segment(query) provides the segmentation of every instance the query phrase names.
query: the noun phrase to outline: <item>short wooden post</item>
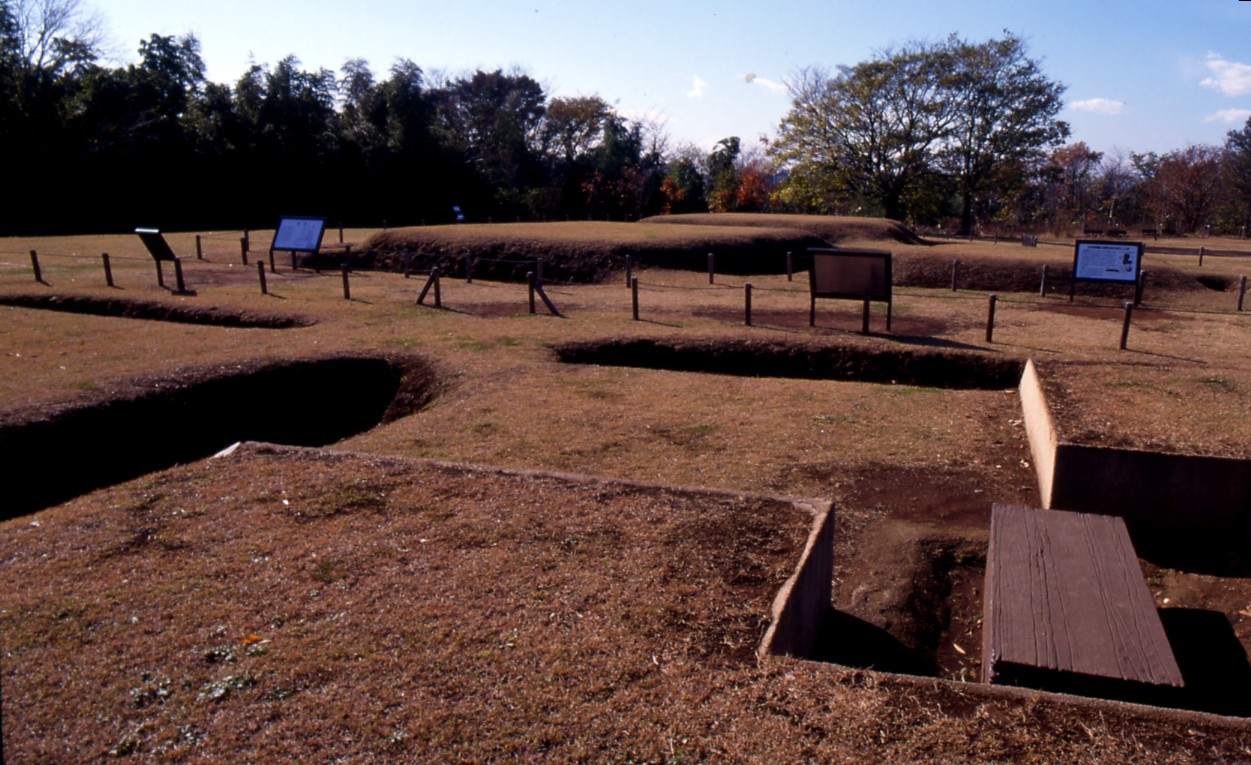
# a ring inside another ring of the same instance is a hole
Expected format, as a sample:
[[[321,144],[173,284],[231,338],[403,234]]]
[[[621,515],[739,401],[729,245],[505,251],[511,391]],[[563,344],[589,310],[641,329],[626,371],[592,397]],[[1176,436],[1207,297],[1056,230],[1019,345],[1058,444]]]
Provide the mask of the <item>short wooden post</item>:
[[[1120,350],[1126,350],[1127,346],[1127,341],[1131,324],[1132,312],[1135,304],[1128,301],[1124,303],[1124,317],[1120,343]]]
[[[267,282],[264,264],[258,261],[257,266],[258,276],[260,285],[261,295],[268,295]]]
[[[242,233],[242,237],[244,244],[244,250],[250,250],[250,232],[245,228]]]
[[[350,270],[346,263],[341,266],[343,292],[345,300],[351,300],[350,285]]]
[[[639,319],[639,306],[638,287],[639,285],[637,277],[631,279],[632,298],[633,316],[633,320],[638,321]]]
[[[710,252],[707,256],[707,260],[709,283],[711,285],[715,283],[715,262],[714,253]]]
[[[175,258],[174,261],[177,292],[179,294],[185,294],[187,291],[185,285],[182,266],[180,258]]]
[[[535,273],[532,271],[527,273],[526,277],[528,285],[528,292],[529,314],[536,314],[535,292]]]
[[[473,257],[470,255],[465,255],[465,264],[466,284],[473,284]]]
[[[988,299],[988,314],[985,339],[987,343],[993,343],[993,337],[997,299],[997,295],[991,294]]]
[[[752,284],[749,282],[745,284],[745,322],[746,326],[752,326]]]
[[[540,283],[543,279],[543,258],[536,258],[536,267],[535,271],[536,275],[536,278]]]
[[[201,235],[197,234],[195,238],[196,244],[196,256],[198,260],[203,260],[202,239]]]
[[[102,253],[102,262],[107,286],[111,287],[115,287],[111,269],[110,257],[108,253]]]
[[[424,305],[424,301],[429,291],[433,287],[435,294],[435,308],[441,308],[440,276],[440,270],[436,265],[431,271],[429,278],[419,294],[416,303]]]
[[[629,288],[632,284],[632,279],[633,261],[631,255],[627,254],[625,257],[625,264],[626,286]]]
[[[786,254],[786,273],[788,282],[793,281],[793,253],[789,250]]]
[[[958,282],[959,260],[953,260],[951,270],[951,291],[956,292],[958,289]]]
[[[1239,295],[1238,299],[1237,308],[1239,312],[1243,311],[1245,297],[1247,289],[1247,278],[1244,274],[1240,279]]]
[[[344,224],[340,221],[338,228],[338,243],[343,245],[344,239]]]
[[[291,263],[291,269],[294,271],[299,270],[298,262],[297,257],[297,252],[293,250],[290,251]]]
[[[246,237],[242,237],[240,240],[242,263],[244,266],[248,265],[248,241]]]
[[[870,327],[870,323],[871,301],[870,292],[866,290],[863,298],[862,317],[862,327],[861,334],[869,335]]]
[[[1047,264],[1043,264],[1041,268],[1041,274],[1040,289],[1039,294],[1041,298],[1046,296],[1048,268]]]
[[[1143,298],[1145,287],[1145,283],[1148,273],[1147,271],[1143,271],[1139,274],[1139,278],[1135,286],[1135,292],[1134,305],[1141,305]]]
[[[274,251],[271,247],[269,250],[269,259],[270,273],[276,273],[275,255]]]
[[[164,288],[165,286],[163,275],[163,269],[162,262],[159,260],[155,261],[157,274],[157,280],[158,286]]]
[[[1198,266],[1202,268],[1204,259],[1206,248],[1203,246],[1201,246],[1199,252]]]
[[[35,282],[45,283],[43,279],[41,269],[38,258],[37,251],[33,249],[29,251]]]

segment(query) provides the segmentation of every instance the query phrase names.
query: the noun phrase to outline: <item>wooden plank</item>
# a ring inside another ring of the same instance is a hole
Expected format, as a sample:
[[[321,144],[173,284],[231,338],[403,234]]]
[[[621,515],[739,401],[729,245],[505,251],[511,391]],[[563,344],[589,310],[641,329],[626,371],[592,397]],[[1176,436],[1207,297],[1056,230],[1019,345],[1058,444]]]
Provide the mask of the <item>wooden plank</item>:
[[[1011,665],[1159,686],[1180,687],[1184,684],[1123,520],[1119,517],[1047,510],[997,504],[993,506],[984,603],[984,678],[991,683]]]

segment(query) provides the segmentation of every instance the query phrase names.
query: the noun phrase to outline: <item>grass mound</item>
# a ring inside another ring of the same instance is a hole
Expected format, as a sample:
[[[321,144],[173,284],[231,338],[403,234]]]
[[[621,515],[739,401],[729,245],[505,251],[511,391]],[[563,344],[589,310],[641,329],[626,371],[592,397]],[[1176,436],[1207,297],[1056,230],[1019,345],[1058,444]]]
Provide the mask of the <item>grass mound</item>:
[[[466,255],[474,258],[474,275],[493,279],[518,280],[534,268],[535,258],[544,259],[543,272],[549,280],[597,282],[624,268],[627,254],[636,264],[698,271],[707,267],[707,253],[714,252],[719,273],[783,273],[786,252],[802,253],[806,248],[828,245],[821,237],[797,228],[732,227],[721,225],[668,226],[649,223],[585,222],[448,225],[395,229],[375,234],[363,244],[360,255],[365,265],[388,270],[403,270],[406,257],[414,270],[437,266],[445,273],[464,274]]]
[[[832,216],[788,214],[742,213],[708,213],[662,216],[643,219],[643,223],[705,226],[782,228],[803,231],[819,238],[830,245],[836,245],[853,242],[895,242],[903,244],[923,245],[928,243],[901,222],[889,219],[853,216]]]

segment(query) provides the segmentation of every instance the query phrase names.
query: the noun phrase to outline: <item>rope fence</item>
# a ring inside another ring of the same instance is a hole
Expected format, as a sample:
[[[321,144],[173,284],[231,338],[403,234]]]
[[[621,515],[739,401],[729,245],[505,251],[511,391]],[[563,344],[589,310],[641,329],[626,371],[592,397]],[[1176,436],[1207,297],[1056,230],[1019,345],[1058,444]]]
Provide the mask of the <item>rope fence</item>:
[[[451,273],[441,264],[449,262],[461,270],[466,284],[473,284],[475,267],[495,275],[501,270],[526,269],[522,285],[526,288],[529,313],[536,313],[539,299],[552,316],[564,317],[545,289],[552,286],[575,287],[588,286],[583,282],[544,279],[544,258],[491,257],[472,255],[427,255],[401,251],[404,277],[421,276],[427,277],[414,303],[423,306],[432,295],[434,308],[443,308],[442,283]],[[161,260],[136,256],[31,250],[26,253],[0,250],[0,275],[30,274],[35,282],[51,287],[45,268],[52,268],[52,273],[71,268],[77,273],[96,265],[108,287],[115,287],[114,264],[155,263],[158,285],[178,295],[193,295],[184,282],[183,258],[175,257],[172,262],[177,282],[176,290],[166,285]],[[641,320],[640,291],[726,294],[743,291],[743,324],[754,327],[753,309],[772,296],[810,295],[810,290],[797,286],[763,286],[750,281],[732,282],[717,279],[714,253],[708,253],[708,284],[685,284],[654,280],[644,281],[635,275],[635,264],[631,255],[624,258],[633,320]],[[962,289],[959,284],[959,260],[952,262],[951,290],[893,286],[891,295],[912,300],[965,301],[987,301],[985,342],[993,343],[997,314],[1005,307],[1052,307],[1060,298],[1047,297],[1048,265],[1041,266],[1041,283],[1037,298],[1019,292],[1005,297],[993,292]],[[1155,305],[1142,306],[1140,293],[1120,305],[1125,311],[1120,347],[1125,350],[1134,312],[1223,316],[1242,314],[1246,307],[1247,277],[1239,277],[1235,311]],[[344,299],[352,301],[351,286],[352,262],[350,245],[343,253],[340,271]],[[204,240],[219,241],[234,237],[234,231],[196,236],[196,259],[209,268],[215,262],[204,257]],[[1086,301],[1074,303],[1071,294],[1067,305],[1076,310],[1106,311],[1114,306]],[[271,295],[264,260],[256,260],[260,294]],[[787,252],[785,276],[788,284],[794,281],[793,257]],[[866,298],[862,333],[868,333],[869,304]],[[269,275],[278,273],[273,251],[269,252]],[[246,230],[240,239],[241,253],[246,258],[248,239]],[[414,262],[431,262],[430,267],[414,268]],[[300,270],[293,252],[291,270]],[[1147,279],[1144,271],[1137,287]]]

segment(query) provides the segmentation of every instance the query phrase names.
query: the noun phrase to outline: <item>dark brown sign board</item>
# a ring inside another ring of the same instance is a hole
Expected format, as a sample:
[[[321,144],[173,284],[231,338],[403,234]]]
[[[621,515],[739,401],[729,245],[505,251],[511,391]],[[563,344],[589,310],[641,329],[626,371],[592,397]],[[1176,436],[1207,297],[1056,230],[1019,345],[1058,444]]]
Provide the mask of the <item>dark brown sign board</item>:
[[[136,228],[135,232],[139,237],[154,260],[158,262],[165,261],[172,262],[178,260],[158,229]]]
[[[1077,282],[1092,282],[1115,283],[1138,286],[1140,281],[1142,259],[1145,247],[1142,242],[1107,241],[1099,240],[1079,240],[1075,243],[1073,277],[1070,288],[1070,301],[1074,297]]]
[[[271,251],[282,251],[315,253],[319,252],[325,228],[325,218],[289,216],[280,218],[271,247]]]
[[[891,328],[892,289],[891,252],[882,250],[830,248],[808,248],[812,258],[812,266],[809,271],[811,296],[810,325],[815,325],[815,306],[817,298],[844,299],[883,302],[887,303],[887,331]]]

